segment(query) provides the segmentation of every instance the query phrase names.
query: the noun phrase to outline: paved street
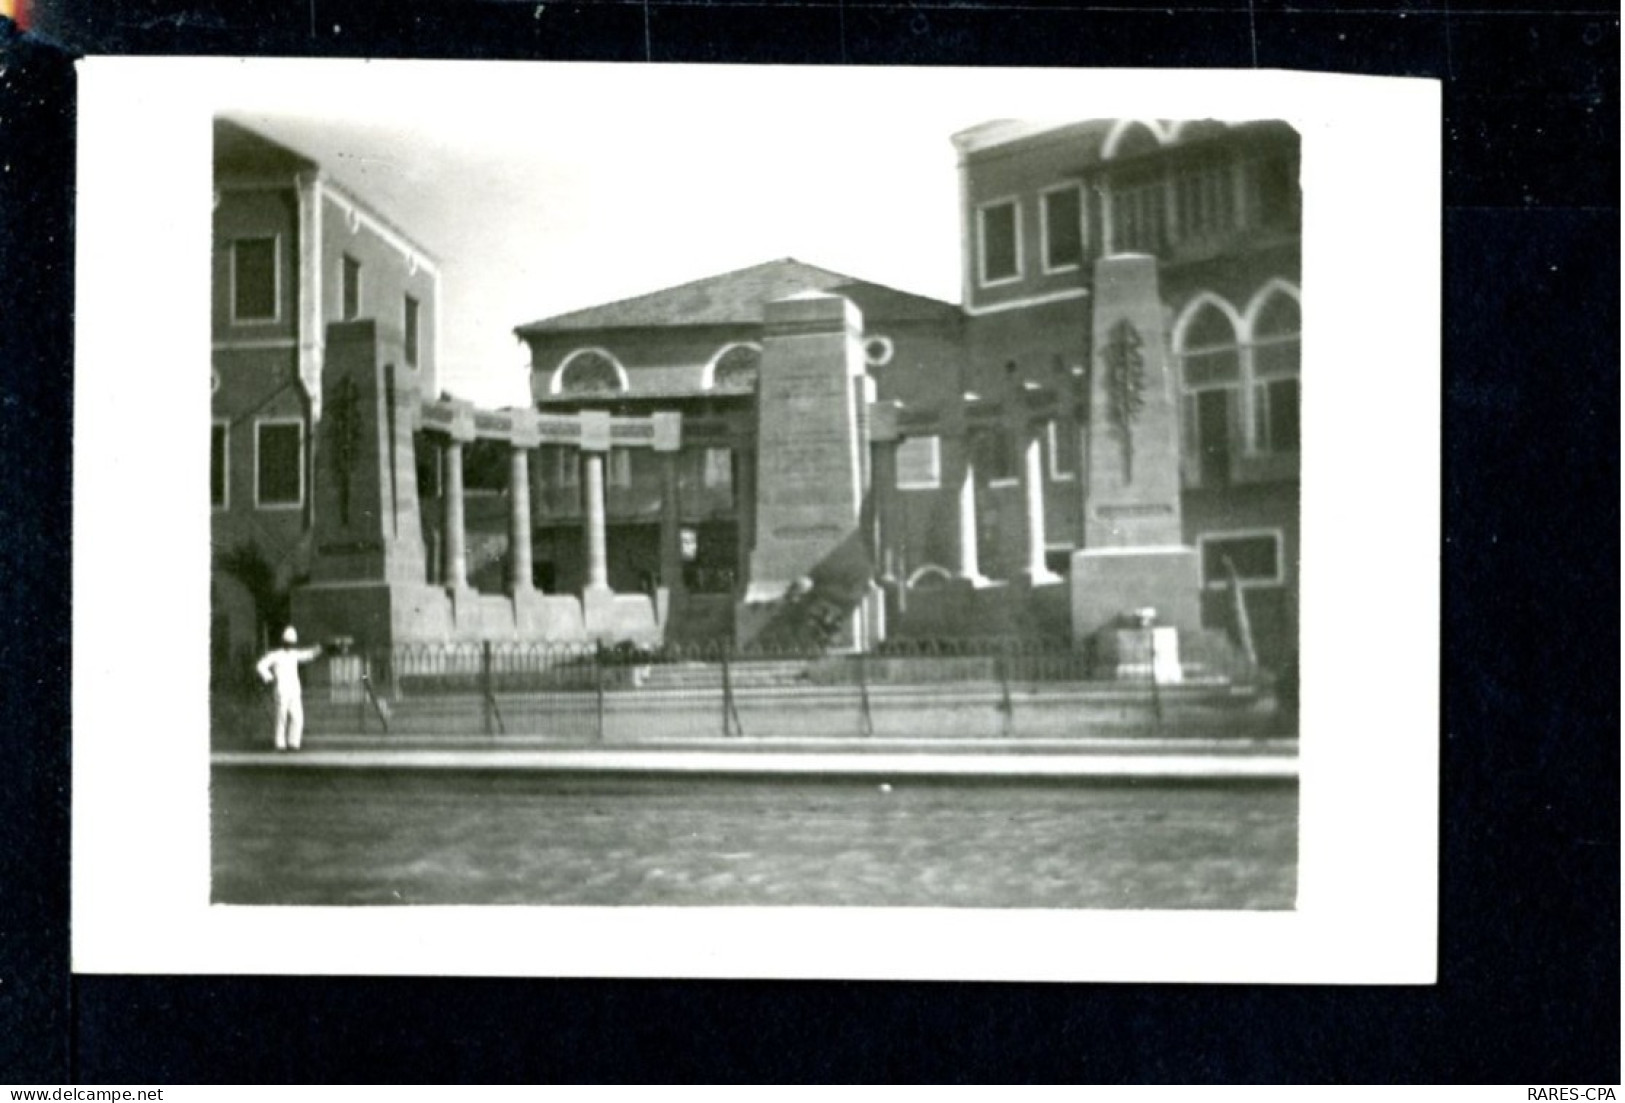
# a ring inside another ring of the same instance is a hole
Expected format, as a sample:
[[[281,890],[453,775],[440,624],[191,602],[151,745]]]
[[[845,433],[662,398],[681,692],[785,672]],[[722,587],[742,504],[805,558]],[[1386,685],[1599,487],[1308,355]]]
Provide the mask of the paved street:
[[[1279,748],[1201,754],[1188,747],[1132,755],[1111,747],[1063,755],[1041,751],[926,755],[881,751],[800,754],[777,747],[758,751],[315,749],[293,756],[218,753],[214,759],[213,897],[217,902],[267,904],[567,904],[814,905],[1120,908],[1284,908],[1295,898],[1298,804],[1294,756]]]

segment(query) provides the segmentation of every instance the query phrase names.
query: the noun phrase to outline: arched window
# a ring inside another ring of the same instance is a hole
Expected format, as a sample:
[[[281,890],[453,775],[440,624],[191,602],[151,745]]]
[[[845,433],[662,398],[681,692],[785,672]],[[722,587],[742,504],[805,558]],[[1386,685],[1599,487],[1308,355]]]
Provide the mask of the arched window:
[[[736,344],[725,349],[713,362],[710,369],[710,387],[719,390],[749,390],[755,387],[758,379],[761,356],[760,348],[751,344]]]
[[[1250,371],[1251,391],[1250,449],[1260,453],[1294,452],[1300,448],[1300,313],[1298,301],[1284,286],[1267,289],[1251,310]]]
[[[582,349],[569,355],[556,372],[551,390],[555,394],[588,394],[619,393],[629,389],[624,369],[610,354],[600,349]]]
[[[1235,311],[1221,300],[1210,296],[1193,301],[1174,328],[1174,348],[1180,359],[1183,396],[1182,426],[1187,480],[1203,485],[1219,485],[1228,481],[1243,388],[1244,366]]]

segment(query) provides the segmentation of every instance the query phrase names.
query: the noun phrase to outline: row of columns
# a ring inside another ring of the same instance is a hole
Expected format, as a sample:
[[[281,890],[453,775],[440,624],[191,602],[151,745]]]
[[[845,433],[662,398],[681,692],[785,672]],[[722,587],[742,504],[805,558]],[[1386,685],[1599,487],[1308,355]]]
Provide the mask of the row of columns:
[[[870,534],[878,576],[882,582],[900,582],[897,474],[897,453],[900,437],[872,442],[873,507]],[[1023,506],[1026,559],[1021,575],[1032,584],[1044,584],[1060,580],[1044,562],[1047,548],[1042,442],[1043,425],[1025,431],[1019,472]],[[464,504],[463,441],[448,438],[443,445],[443,586],[454,589],[468,588]],[[604,451],[581,452],[586,590],[608,591]],[[531,568],[533,554],[528,447],[514,446],[510,456],[509,588],[515,593],[534,590]],[[661,451],[662,501],[660,543],[660,585],[675,593],[683,587],[679,452]],[[956,499],[955,576],[979,586],[987,582],[980,569],[977,521],[976,469],[967,434]],[[739,463],[735,488],[742,563],[748,561],[754,489],[750,462]]]
[[[1048,422],[1024,428],[1021,463],[1019,470],[1024,525],[1025,561],[1020,575],[1036,586],[1060,581],[1060,577],[1048,568],[1046,561],[1047,543],[1042,442]],[[901,581],[902,568],[898,534],[897,453],[901,437],[873,441],[871,448],[874,510],[871,535],[873,552],[879,578],[883,583]],[[963,459],[958,468],[959,481],[955,498],[955,576],[977,586],[988,583],[980,568],[976,479],[976,469],[968,432],[963,438]]]
[[[449,589],[467,589],[468,580],[464,503],[463,441],[449,437],[442,445],[444,487],[442,497],[444,555],[440,583]],[[515,445],[510,453],[509,589],[516,593],[535,590],[532,575],[533,550],[528,447]],[[583,496],[584,542],[587,590],[609,591],[606,526],[604,451],[581,451]],[[679,452],[659,451],[662,466],[661,557],[660,584],[675,593],[683,587],[682,571]],[[741,526],[749,514],[740,505]],[[750,464],[741,464],[741,469],[748,472]]]

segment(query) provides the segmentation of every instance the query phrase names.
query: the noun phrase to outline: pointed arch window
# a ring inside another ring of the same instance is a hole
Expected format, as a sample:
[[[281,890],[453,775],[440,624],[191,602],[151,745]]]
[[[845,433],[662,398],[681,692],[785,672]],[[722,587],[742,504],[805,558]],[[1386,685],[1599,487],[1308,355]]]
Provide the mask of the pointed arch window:
[[[1263,453],[1294,452],[1300,448],[1300,313],[1298,301],[1285,291],[1275,291],[1265,299],[1255,315],[1252,326],[1251,363],[1251,449]]]
[[[1175,332],[1175,349],[1180,358],[1183,390],[1182,415],[1183,452],[1187,480],[1200,485],[1219,485],[1229,481],[1232,455],[1235,448],[1243,384],[1243,364],[1242,349],[1235,318],[1215,301],[1203,301]]]

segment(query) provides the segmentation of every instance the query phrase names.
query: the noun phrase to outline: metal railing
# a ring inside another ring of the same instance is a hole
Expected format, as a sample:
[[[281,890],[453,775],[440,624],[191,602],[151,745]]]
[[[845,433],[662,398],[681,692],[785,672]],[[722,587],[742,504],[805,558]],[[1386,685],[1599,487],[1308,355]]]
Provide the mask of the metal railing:
[[[1244,659],[1237,649],[1199,637],[1181,643],[1183,663],[1173,678],[1151,648],[1104,656],[1095,649],[1018,638],[892,640],[870,653],[833,653],[807,647],[740,647],[720,642],[658,646],[506,643],[440,643],[332,653],[304,668],[306,723],[313,734],[544,739],[586,743],[665,742],[725,738],[938,740],[1006,737],[1063,738],[1101,734],[1261,731],[1278,724],[1274,674]],[[269,714],[251,703],[257,689],[223,678],[214,693],[216,728],[269,726]]]

